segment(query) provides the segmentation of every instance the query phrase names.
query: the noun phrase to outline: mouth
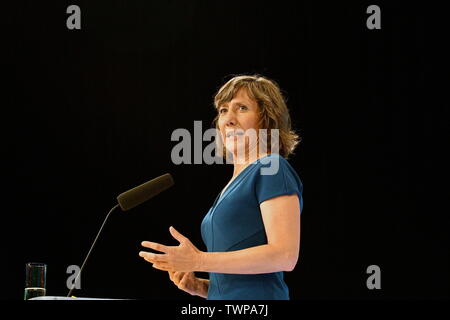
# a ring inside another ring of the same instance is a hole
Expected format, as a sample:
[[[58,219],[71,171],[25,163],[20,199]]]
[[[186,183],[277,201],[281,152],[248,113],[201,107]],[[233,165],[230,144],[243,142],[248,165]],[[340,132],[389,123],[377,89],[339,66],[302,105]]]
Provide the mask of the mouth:
[[[244,131],[242,130],[233,130],[235,131],[230,131],[226,133],[226,138],[237,136],[241,136],[244,135]]]

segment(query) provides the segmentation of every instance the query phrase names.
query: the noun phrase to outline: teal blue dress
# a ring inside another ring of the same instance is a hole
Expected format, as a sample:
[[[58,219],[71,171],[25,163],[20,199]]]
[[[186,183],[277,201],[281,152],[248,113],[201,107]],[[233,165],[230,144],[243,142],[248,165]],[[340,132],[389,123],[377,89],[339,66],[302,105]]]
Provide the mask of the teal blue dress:
[[[247,166],[228,186],[223,193],[218,195],[213,205],[204,218],[201,225],[201,233],[208,252],[223,252],[239,250],[260,245],[267,244],[267,238],[259,205],[266,200],[283,195],[297,194],[300,202],[300,216],[303,206],[302,192],[303,188],[302,183],[296,172],[285,158],[276,154],[272,154],[262,158]],[[233,274],[209,273],[209,279],[208,300],[289,300],[289,291],[284,279],[283,272],[260,274]]]

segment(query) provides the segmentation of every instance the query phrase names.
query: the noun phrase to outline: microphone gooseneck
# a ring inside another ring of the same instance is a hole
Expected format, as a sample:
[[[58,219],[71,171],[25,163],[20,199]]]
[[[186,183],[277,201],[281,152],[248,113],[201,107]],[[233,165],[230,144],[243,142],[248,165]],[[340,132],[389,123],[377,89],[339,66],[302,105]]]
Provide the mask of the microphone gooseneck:
[[[102,231],[104,226],[110,215],[116,208],[120,207],[124,212],[131,209],[152,198],[173,185],[174,181],[172,177],[169,173],[165,174],[125,192],[121,193],[117,198],[118,203],[111,209],[104,220],[88,253],[67,295],[67,297],[70,297],[92,251]]]
[[[77,275],[74,282],[69,291],[67,295],[69,298],[72,292],[75,287],[77,281],[80,276],[87,261],[95,245],[104,226],[110,215],[115,209],[119,207],[119,204],[117,204],[111,209],[104,220],[98,233],[97,234],[95,239],[80,269],[80,270]]]

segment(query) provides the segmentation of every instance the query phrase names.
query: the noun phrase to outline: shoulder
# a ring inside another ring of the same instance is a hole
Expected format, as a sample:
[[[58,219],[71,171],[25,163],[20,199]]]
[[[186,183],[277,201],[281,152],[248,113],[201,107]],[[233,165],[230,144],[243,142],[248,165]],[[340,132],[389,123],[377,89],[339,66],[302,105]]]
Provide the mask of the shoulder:
[[[260,159],[259,159],[253,172],[255,182],[256,192],[257,195],[261,195],[261,200],[270,196],[285,194],[296,193],[300,196],[303,190],[303,185],[296,171],[285,158],[277,154],[273,154]]]
[[[269,199],[282,195],[297,194],[299,198],[301,211],[303,210],[303,199],[302,195],[303,191],[303,184],[295,169],[291,165],[285,158],[277,154],[272,154],[258,160],[254,169],[253,174],[255,189],[255,194],[257,199],[260,204]]]
[[[271,154],[267,156],[260,159],[255,163],[256,167],[254,172],[256,175],[264,177],[265,176],[270,179],[271,176],[276,177],[281,176],[285,177],[292,176],[296,181],[297,179],[300,183],[300,179],[296,171],[286,159],[278,154]]]

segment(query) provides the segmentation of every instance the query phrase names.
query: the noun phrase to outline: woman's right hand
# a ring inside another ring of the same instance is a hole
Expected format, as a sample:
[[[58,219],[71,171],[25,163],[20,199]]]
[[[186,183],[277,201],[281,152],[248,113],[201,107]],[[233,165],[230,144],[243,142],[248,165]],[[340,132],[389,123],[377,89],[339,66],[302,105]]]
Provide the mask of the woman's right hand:
[[[208,280],[202,279],[197,278],[193,272],[188,272],[168,271],[170,279],[179,289],[184,291],[192,295],[200,296],[206,298],[207,296],[208,284]]]

